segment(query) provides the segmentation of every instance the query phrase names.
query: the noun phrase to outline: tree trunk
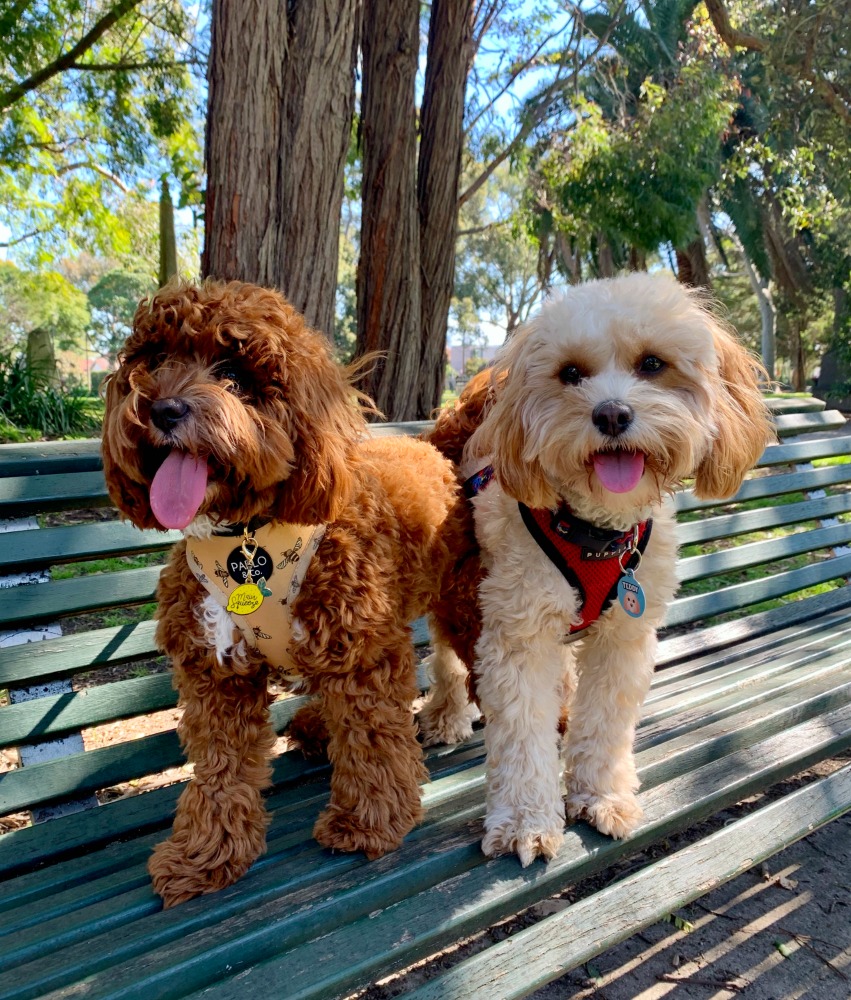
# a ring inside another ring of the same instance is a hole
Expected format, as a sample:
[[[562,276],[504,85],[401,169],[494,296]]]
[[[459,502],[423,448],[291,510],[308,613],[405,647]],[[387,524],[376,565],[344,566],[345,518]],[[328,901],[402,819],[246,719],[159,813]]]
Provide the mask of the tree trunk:
[[[358,318],[357,355],[381,350],[386,356],[361,383],[387,417],[398,420],[413,419],[418,415],[421,314],[420,248],[416,182],[416,131],[414,89],[418,60],[419,5],[388,0],[365,0],[364,23],[375,28],[363,32],[362,129],[363,156],[361,246],[357,278]]]
[[[161,288],[178,272],[174,217],[174,210],[167,179],[163,177],[161,181],[161,190],[159,206],[159,264],[158,281]]]
[[[26,354],[27,367],[35,385],[39,387],[45,387],[57,385],[59,378],[52,334],[46,329],[40,327],[30,330],[27,335]]]
[[[456,234],[458,210],[458,191],[463,143],[463,125],[466,84],[473,55],[473,0],[433,0],[431,7],[426,71],[421,114],[417,189],[420,229],[421,271],[422,282],[421,303],[422,308],[418,416],[426,418],[440,405],[445,371],[445,350],[449,308],[454,285]]]
[[[711,285],[704,241],[702,237],[698,237],[685,247],[675,249],[678,279],[680,283],[694,287],[710,288]]]
[[[776,310],[772,298],[769,284],[758,272],[748,257],[744,247],[739,242],[739,249],[741,253],[745,269],[753,291],[758,301],[761,319],[761,351],[762,361],[771,382],[775,381],[776,351]]]
[[[240,3],[213,0],[206,158],[208,181],[206,201],[206,242],[202,259],[202,274],[254,282],[280,289],[314,326],[330,334],[333,325],[344,167],[350,141],[359,21],[358,0],[291,0],[285,5],[268,0],[244,0]]]

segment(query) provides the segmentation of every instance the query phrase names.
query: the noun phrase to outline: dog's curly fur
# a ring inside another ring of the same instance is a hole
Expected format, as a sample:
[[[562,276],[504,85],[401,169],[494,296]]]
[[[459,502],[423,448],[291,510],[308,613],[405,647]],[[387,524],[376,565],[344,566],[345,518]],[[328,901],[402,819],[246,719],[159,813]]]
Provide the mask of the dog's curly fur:
[[[468,667],[486,719],[488,800],[483,849],[488,855],[515,851],[525,865],[538,855],[553,856],[563,839],[565,807],[559,788],[558,722],[568,723],[563,749],[567,815],[587,818],[603,832],[616,837],[629,836],[641,819],[632,749],[636,721],[653,672],[657,628],[676,589],[674,516],[667,497],[689,477],[698,496],[722,499],[733,495],[773,434],[758,385],[759,366],[709,311],[700,296],[663,277],[637,274],[578,286],[551,302],[506,345],[493,370],[471,381],[455,406],[441,413],[429,440],[460,464],[463,478],[490,464],[496,477],[465,509],[457,509],[456,544],[467,545],[463,578],[454,580],[455,600],[441,603],[434,618],[435,650],[430,664],[436,680],[419,720],[428,742],[453,742],[469,734],[474,712],[467,700]],[[565,500],[576,516],[599,527],[623,531],[652,517],[652,534],[636,574],[646,593],[645,615],[633,619],[616,602],[577,641],[564,645],[564,638],[577,619],[580,598],[531,537],[522,520],[518,505],[554,509]],[[596,470],[608,451],[643,457],[641,477],[627,489],[607,489]],[[612,403],[624,422],[606,431],[598,408]]]
[[[351,374],[333,361],[329,346],[278,293],[247,284],[210,281],[200,286],[173,284],[139,307],[119,368],[107,381],[103,457],[110,495],[124,516],[141,528],[159,528],[150,503],[151,479],[174,448],[207,462],[210,474],[203,502],[187,533],[202,534],[217,523],[243,524],[257,517],[327,527],[292,610],[295,623],[292,663],[303,689],[317,697],[293,724],[293,732],[314,748],[325,741],[333,767],[330,801],[313,830],[322,845],[375,857],[396,847],[421,816],[419,783],[426,778],[411,708],[417,694],[414,655],[408,623],[435,603],[443,568],[452,563],[453,536],[441,530],[459,495],[454,467],[430,445],[406,438],[369,440],[363,412],[365,401],[351,385]],[[177,543],[161,576],[158,592],[157,643],[170,655],[183,709],[180,732],[195,774],[180,798],[171,838],[157,846],[149,865],[155,888],[167,906],[222,888],[240,877],[265,848],[266,815],[260,791],[269,783],[268,758],[276,735],[269,723],[268,664],[240,643],[222,612],[218,638],[202,618],[206,593],[187,566],[184,543]],[[152,421],[153,403],[177,398],[185,412],[169,431]]]

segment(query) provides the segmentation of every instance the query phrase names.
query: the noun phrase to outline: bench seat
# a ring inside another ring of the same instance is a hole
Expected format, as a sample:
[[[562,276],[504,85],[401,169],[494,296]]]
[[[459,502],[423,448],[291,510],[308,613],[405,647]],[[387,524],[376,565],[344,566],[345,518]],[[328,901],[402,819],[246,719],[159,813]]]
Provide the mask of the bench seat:
[[[565,847],[554,861],[522,870],[514,857],[486,861],[480,851],[484,766],[481,731],[465,745],[426,751],[432,781],[425,791],[426,820],[394,854],[370,863],[359,855],[330,854],[311,840],[312,823],[328,794],[328,769],[287,752],[275,764],[268,852],[236,886],[163,913],[144,868],[151,849],[169,827],[179,785],[51,821],[49,843],[40,825],[9,834],[0,841],[0,873],[18,876],[0,884],[0,998],[79,996],[239,997],[248,995],[327,998],[345,993],[562,889],[625,856],[851,745],[851,593],[842,590],[820,599],[792,625],[777,611],[762,615],[731,645],[724,625],[662,643],[659,671],[645,706],[636,744],[645,821],[629,842],[614,842],[582,824],[569,828]],[[851,766],[807,798],[802,835],[849,807]],[[163,768],[180,761],[175,739],[162,751]],[[275,716],[279,729],[285,724],[297,699]],[[676,898],[659,902],[663,913],[680,904]]]
[[[737,498],[722,505],[699,501],[687,490],[677,495],[683,592],[672,607],[635,743],[645,820],[629,841],[612,841],[583,823],[570,826],[557,858],[522,869],[514,856],[488,860],[480,852],[484,806],[483,730],[462,745],[425,750],[431,781],[424,789],[425,819],[396,852],[375,861],[321,849],[310,834],[328,794],[329,766],[287,751],[274,760],[267,853],[231,888],[163,912],[144,869],[152,847],[167,834],[186,773],[172,719],[164,730],[0,772],[0,817],[93,796],[120,784],[123,797],[0,835],[0,998],[332,998],[346,995],[554,894],[654,844],[851,747],[851,534],[851,437],[772,445]],[[154,561],[0,591],[0,619],[5,629],[58,620],[67,634],[0,650],[0,692],[63,684],[40,697],[0,703],[0,748],[51,746],[52,741],[118,720],[175,710],[176,696],[155,648],[149,619],[108,627],[98,621],[101,609],[145,606],[151,600],[161,554],[172,538],[98,520],[0,535],[0,572],[30,571],[117,558]],[[608,887],[436,975],[409,993],[420,999],[522,996],[851,808],[851,765],[845,765]],[[91,497],[73,478],[97,475],[88,448],[78,444],[54,457],[42,445],[37,473],[26,473],[26,448],[0,461],[10,480],[60,478],[46,509],[75,511]],[[271,706],[275,729],[282,733],[302,699],[286,696]],[[12,489],[0,495],[0,509],[35,514]],[[174,782],[133,795],[134,784],[167,771]],[[78,681],[91,671],[115,671],[121,678],[93,687]],[[421,648],[429,639],[421,621],[414,634]]]

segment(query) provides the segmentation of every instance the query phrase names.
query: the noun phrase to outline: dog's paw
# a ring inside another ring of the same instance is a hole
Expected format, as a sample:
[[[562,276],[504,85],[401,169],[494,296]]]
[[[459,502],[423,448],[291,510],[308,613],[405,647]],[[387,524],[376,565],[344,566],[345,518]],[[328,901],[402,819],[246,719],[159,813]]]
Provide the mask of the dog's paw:
[[[564,838],[564,819],[560,809],[538,810],[533,811],[516,807],[503,808],[490,810],[485,820],[485,835],[482,842],[483,853],[490,857],[512,853],[517,855],[523,867],[527,866],[539,856],[549,861],[558,853]]]
[[[440,744],[456,744],[472,737],[474,724],[482,716],[479,710],[472,702],[459,707],[457,704],[445,702],[433,702],[427,699],[420,710],[417,717],[424,747]]]
[[[297,711],[291,720],[286,730],[286,735],[290,741],[292,747],[300,749],[305,757],[313,759],[327,758],[327,752],[329,736],[318,705],[312,702],[308,702]]]
[[[156,893],[162,898],[164,908],[169,908],[187,901],[199,895],[215,892],[237,881],[248,869],[254,859],[229,859],[223,863],[212,865],[204,859],[189,854],[173,840],[169,839],[157,845],[148,863],[148,869]]]
[[[563,842],[564,837],[563,828],[537,829],[520,825],[514,826],[509,824],[500,826],[487,832],[482,842],[482,852],[490,857],[513,853],[517,855],[522,867],[526,867],[539,856],[549,861],[557,854]]]
[[[351,853],[363,851],[369,860],[374,860],[399,847],[406,834],[412,829],[418,818],[412,818],[409,822],[399,821],[380,827],[370,826],[360,822],[353,813],[331,806],[320,814],[314,826],[313,835],[320,844],[327,848]]]
[[[567,817],[574,820],[585,819],[602,833],[615,839],[625,839],[635,832],[643,817],[643,812],[635,795],[631,793],[621,794],[604,794],[600,795],[584,790],[569,790],[566,800]]]

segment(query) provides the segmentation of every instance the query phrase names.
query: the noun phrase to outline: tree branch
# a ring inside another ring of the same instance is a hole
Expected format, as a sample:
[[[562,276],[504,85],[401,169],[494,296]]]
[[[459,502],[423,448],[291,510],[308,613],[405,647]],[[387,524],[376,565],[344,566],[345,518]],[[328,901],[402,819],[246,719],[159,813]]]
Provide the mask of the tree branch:
[[[75,62],[68,67],[69,70],[80,71],[108,72],[119,71],[136,71],[157,68],[167,69],[185,66],[199,66],[203,64],[202,60],[196,59],[175,60],[168,63],[153,59],[141,62],[93,63],[83,63]]]
[[[96,23],[74,46],[51,63],[43,67],[29,77],[0,94],[0,111],[4,110],[53,77],[72,67],[79,57],[94,46],[100,38],[126,14],[141,3],[141,0],[119,0],[119,2]]]
[[[40,230],[34,230],[8,242],[0,243],[0,248],[10,248],[35,236],[39,235],[44,231]]]
[[[729,16],[723,0],[704,0],[711,20],[719,36],[729,48],[744,48],[756,51],[765,51],[767,47],[767,42],[759,37],[740,32],[732,27]]]
[[[510,143],[487,164],[477,178],[459,195],[458,208],[462,207],[487,181],[501,163],[505,162],[543,120],[546,116],[546,109],[551,101],[566,82],[565,76],[557,75],[550,85],[541,93],[537,108],[529,116]],[[583,58],[582,62],[567,76],[575,78],[580,68],[590,64],[607,43],[609,35],[625,6],[625,1],[621,0],[603,37],[597,39],[598,45]]]
[[[68,164],[56,171],[57,175],[61,175],[79,169],[90,169],[99,174],[119,188],[125,194],[129,193],[129,188],[118,177],[96,163],[91,161],[80,161],[80,162]]]

